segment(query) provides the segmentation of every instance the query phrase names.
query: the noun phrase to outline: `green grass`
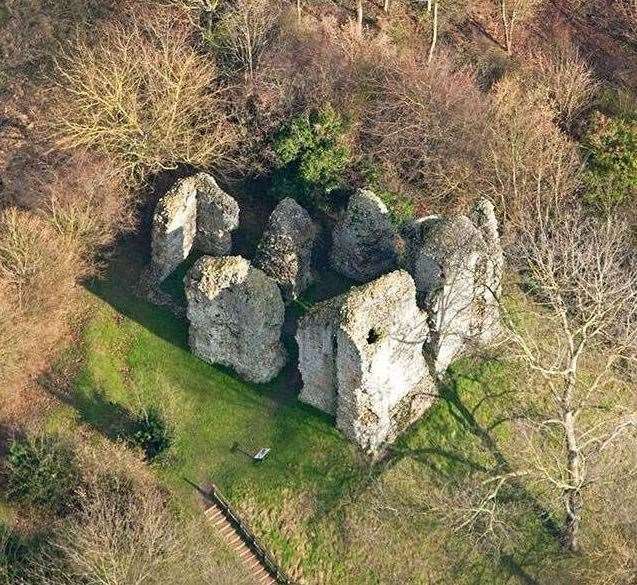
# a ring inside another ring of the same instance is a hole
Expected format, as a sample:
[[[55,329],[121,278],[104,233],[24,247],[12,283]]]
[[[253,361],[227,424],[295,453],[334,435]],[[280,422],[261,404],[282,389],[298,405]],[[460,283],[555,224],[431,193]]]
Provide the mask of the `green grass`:
[[[79,346],[72,351],[83,354],[69,405],[58,409],[47,422],[50,429],[71,428],[79,422],[88,424],[112,439],[125,438],[135,415],[143,408],[156,407],[172,427],[174,439],[171,448],[151,464],[162,482],[187,506],[195,505],[196,495],[186,480],[205,487],[213,481],[244,516],[289,571],[317,583],[349,583],[428,582],[418,577],[425,561],[459,582],[478,583],[487,570],[489,582],[506,582],[521,568],[513,561],[514,570],[479,554],[468,567],[464,542],[447,533],[425,506],[417,516],[397,517],[380,512],[379,490],[395,499],[417,502],[429,491],[455,485],[473,472],[504,464],[511,433],[507,419],[515,386],[515,369],[496,360],[458,363],[450,373],[441,398],[409,432],[397,442],[384,460],[373,465],[336,431],[330,418],[296,400],[299,382],[292,365],[270,384],[256,385],[239,380],[231,371],[204,363],[188,351],[186,323],[136,297],[131,292],[143,259],[133,249],[115,259],[106,279],[90,284],[94,310]],[[298,313],[319,299],[341,292],[345,283],[329,275],[319,288],[312,289],[293,310]],[[270,446],[271,455],[259,465],[230,448],[236,440],[248,451]],[[529,525],[530,542],[544,546],[544,531],[536,522]],[[382,544],[361,535],[378,522],[382,527]],[[393,581],[398,566],[404,571],[403,581]],[[180,293],[176,278],[171,292]]]
[[[71,408],[77,413],[74,418],[66,407],[50,416],[48,428],[72,427],[75,420],[88,424],[113,439],[125,438],[134,415],[151,406],[158,408],[173,429],[174,440],[170,449],[153,464],[160,478],[181,498],[195,502],[194,492],[187,480],[204,487],[213,481],[234,504],[268,512],[280,510],[289,494],[310,494],[312,506],[305,516],[309,524],[319,521],[367,474],[367,466],[354,447],[336,431],[330,418],[296,400],[294,368],[288,368],[272,383],[257,386],[243,381],[224,368],[209,366],[187,350],[187,323],[129,293],[132,282],[119,269],[124,267],[116,261],[111,274],[104,280],[91,284],[94,312],[84,331],[81,347],[82,366],[75,380]],[[268,518],[253,517],[279,554],[291,561],[296,547]],[[230,448],[235,441],[248,451],[270,446],[270,456],[259,465]]]

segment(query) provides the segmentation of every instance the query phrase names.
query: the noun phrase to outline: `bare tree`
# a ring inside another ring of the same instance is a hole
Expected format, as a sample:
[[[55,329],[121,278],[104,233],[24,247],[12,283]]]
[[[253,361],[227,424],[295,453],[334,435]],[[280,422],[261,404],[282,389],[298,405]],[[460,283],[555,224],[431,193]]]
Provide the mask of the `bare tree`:
[[[176,585],[193,585],[209,583],[249,583],[241,568],[228,562],[220,564],[215,554],[215,535],[210,535],[204,522],[187,525],[173,514],[163,494],[153,486],[138,486],[112,478],[102,478],[102,482],[76,495],[81,510],[57,529],[50,548],[44,552],[44,558],[34,558],[25,584],[68,585],[79,583],[90,585],[156,585],[169,583]]]
[[[432,25],[432,34],[430,46],[427,63],[430,64],[437,44],[438,34],[438,0],[434,0],[433,4]],[[429,3],[429,7],[431,11],[431,3]]]
[[[56,87],[52,95],[54,106],[49,130],[63,149],[71,151],[88,151],[108,158],[131,179],[184,163],[195,165],[211,165],[228,159],[227,154],[236,140],[236,131],[223,108],[227,93],[218,82],[214,63],[189,45],[190,28],[160,12],[156,14],[151,12],[128,25],[109,23],[100,28],[96,38],[81,37],[65,52],[58,56]]]
[[[536,372],[548,390],[548,399],[536,409],[540,414],[529,417],[521,427],[529,440],[532,465],[527,472],[540,481],[547,482],[559,496],[564,515],[562,535],[564,547],[572,552],[579,549],[580,524],[587,491],[597,482],[610,481],[622,458],[616,456],[625,445],[624,438],[637,430],[637,413],[631,404],[629,383],[636,359],[637,329],[637,266],[628,228],[619,218],[601,220],[585,217],[576,210],[568,209],[556,214],[538,205],[532,221],[523,226],[515,250],[524,286],[532,290],[537,312],[531,322],[544,324],[541,334],[507,316],[506,320],[521,357],[532,371]]]
[[[229,70],[242,70],[248,78],[252,79],[259,64],[262,54],[276,36],[277,26],[282,9],[282,4],[278,1],[272,2],[268,0],[238,0],[221,13],[219,20],[210,31],[206,34],[206,38],[210,45],[216,48],[222,58],[227,64]],[[297,6],[300,15],[300,1]]]
[[[529,78],[528,83],[539,88],[545,95],[546,101],[554,111],[555,117],[562,127],[568,130],[574,129],[578,120],[585,111],[591,107],[599,86],[591,69],[584,58],[576,51],[564,48],[548,53],[536,53],[529,61],[523,76]]]
[[[542,0],[499,0],[500,4],[500,15],[504,33],[506,50],[510,56],[513,52],[514,38],[519,25],[532,16],[536,8]]]
[[[363,0],[357,0],[356,11],[357,15],[356,26],[356,31],[358,36],[362,36],[363,30]]]
[[[555,109],[547,103],[544,90],[512,75],[501,80],[495,87],[485,146],[482,150],[483,167],[479,175],[483,183],[482,190],[498,203],[506,232],[510,223],[529,215],[528,211],[539,201],[547,205],[563,204],[574,195],[579,182],[580,159],[576,146],[554,123]]]
[[[373,87],[376,97],[366,110],[366,123],[363,128],[364,139],[368,141],[370,150],[377,159],[393,166],[401,180],[413,186],[421,193],[426,193],[417,204],[425,202],[438,208],[475,195],[476,163],[485,147],[476,137],[484,135],[487,116],[485,100],[475,83],[475,79],[470,71],[456,68],[443,54],[426,67],[419,63],[390,63],[382,69]]]

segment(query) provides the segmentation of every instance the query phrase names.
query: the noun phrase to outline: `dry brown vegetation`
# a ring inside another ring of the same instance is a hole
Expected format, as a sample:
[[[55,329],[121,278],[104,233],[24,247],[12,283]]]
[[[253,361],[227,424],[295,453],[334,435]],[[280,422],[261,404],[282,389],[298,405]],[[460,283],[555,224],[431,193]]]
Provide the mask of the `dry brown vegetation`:
[[[84,436],[66,437],[65,441],[73,451],[80,472],[74,492],[69,496],[72,502],[69,515],[47,522],[47,546],[34,548],[31,554],[21,559],[22,571],[12,582],[18,585],[69,585],[80,582],[88,585],[119,584],[161,584],[248,583],[246,575],[231,562],[224,562],[228,551],[203,517],[179,512],[171,507],[168,494],[159,487],[155,478],[143,461],[121,444],[112,444],[85,431]],[[10,546],[9,532],[0,536],[0,554]]]
[[[204,520],[184,522],[176,519],[164,494],[151,484],[141,488],[107,477],[78,493],[78,512],[58,528],[52,540],[50,549],[34,562],[28,572],[28,582],[33,584],[64,585],[80,582],[92,585],[105,583],[122,584],[173,584],[193,585],[213,583],[249,583],[247,577],[233,570],[232,564],[223,565],[223,557],[218,550],[220,544]]]
[[[498,204],[505,221],[514,223],[525,217],[530,206],[556,203],[566,205],[572,198],[578,185],[578,176],[580,161],[576,145],[558,129],[554,122],[554,110],[547,104],[542,90],[527,91],[522,80],[513,76],[507,76],[494,87],[493,103],[489,119],[481,177],[484,191]]]
[[[477,87],[473,73],[465,68],[456,68],[449,57],[440,57],[427,68],[419,61],[389,63],[384,71],[379,71],[373,87],[375,94],[371,106],[365,114],[363,134],[369,145],[369,151],[378,162],[393,167],[405,184],[411,185],[418,194],[418,209],[422,211],[465,205],[475,197],[478,168],[483,145],[476,137],[485,135],[488,103]]]
[[[157,16],[149,13],[135,19],[127,25],[111,24],[100,29],[96,39],[80,38],[57,59],[57,106],[53,110],[55,138],[62,147],[69,150],[87,149],[114,158],[123,171],[138,178],[180,164],[199,166],[213,166],[229,160],[236,134],[224,113],[224,91],[217,84],[214,62],[197,53],[188,43],[189,30],[170,13]]]
[[[32,183],[25,182],[24,188],[36,193],[28,197],[28,201],[37,201],[37,207],[31,210],[8,206],[0,212],[0,285],[3,290],[0,313],[0,344],[6,357],[0,366],[0,374],[7,382],[12,375],[28,376],[32,369],[38,369],[53,347],[68,331],[67,323],[78,313],[77,282],[98,272],[101,262],[97,255],[114,241],[118,234],[132,227],[134,214],[131,198],[124,186],[120,174],[105,161],[79,155],[73,159],[64,159],[68,166],[53,167],[42,173],[47,179],[32,177]]]
[[[76,246],[57,234],[46,221],[30,212],[9,208],[0,213],[0,277],[4,291],[3,302],[5,309],[0,331],[1,344],[9,355],[2,365],[3,375],[18,372],[20,363],[32,359],[36,362],[39,351],[58,339],[60,326],[64,321],[76,282],[76,264],[80,259]]]

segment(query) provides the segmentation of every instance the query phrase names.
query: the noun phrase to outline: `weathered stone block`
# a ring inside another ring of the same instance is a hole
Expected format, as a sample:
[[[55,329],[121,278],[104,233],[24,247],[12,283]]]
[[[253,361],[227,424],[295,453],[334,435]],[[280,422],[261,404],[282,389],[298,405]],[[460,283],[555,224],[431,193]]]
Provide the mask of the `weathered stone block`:
[[[237,201],[221,189],[213,177],[205,173],[200,173],[195,176],[197,191],[197,235],[195,245],[203,253],[215,256],[221,256],[230,254],[232,246],[231,232],[238,228],[240,211]]]
[[[262,238],[258,246],[254,264],[279,284],[285,301],[290,301],[295,299],[313,282],[315,275],[312,264],[313,256],[318,230],[307,211],[291,198],[286,198],[279,203],[271,215]]]
[[[300,320],[296,338],[299,346],[299,366],[304,384],[299,399],[336,416],[336,427],[368,453],[376,453],[423,413],[435,398],[435,388],[421,349],[428,333],[425,316],[416,306],[414,281],[405,271],[396,271],[338,297],[317,305]]]
[[[434,356],[436,370],[441,374],[454,358],[476,346],[486,344],[496,336],[499,330],[499,315],[498,298],[500,294],[503,265],[503,259],[493,207],[487,200],[480,202],[471,217],[459,216],[447,218],[432,216],[417,220],[405,229],[406,251],[405,257],[407,268],[414,279],[418,293],[418,303],[429,315],[430,335],[426,349]]]
[[[197,193],[193,176],[176,183],[158,202],[153,218],[151,248],[151,271],[156,281],[162,281],[177,268],[182,261],[186,259],[190,252],[195,239],[197,228]]]
[[[370,191],[360,189],[350,197],[346,211],[334,230],[331,255],[331,264],[335,270],[357,282],[367,282],[383,274],[396,268],[398,260],[398,235],[390,219],[389,211],[380,198]]]
[[[470,216],[473,223],[480,231],[485,242],[486,256],[484,260],[484,274],[478,280],[478,305],[476,313],[476,328],[480,333],[479,342],[484,345],[489,343],[502,334],[502,328],[500,320],[500,306],[499,301],[501,296],[504,267],[504,255],[499,235],[498,224],[493,204],[488,200],[482,197],[476,204]]]
[[[286,363],[286,353],[281,342],[281,331],[284,319],[284,305],[278,286],[260,270],[252,267],[248,261],[239,256],[216,258],[207,256],[199,259],[185,277],[186,293],[188,303],[187,316],[190,324],[189,333],[189,343],[193,353],[207,362],[231,367],[244,379],[259,383],[268,382],[278,374]]]
[[[190,253],[193,247],[207,254],[219,256],[229,254],[231,250],[231,233],[239,224],[239,208],[237,202],[230,196],[221,190],[213,177],[206,173],[199,173],[179,180],[158,203],[153,219],[151,248],[152,254],[150,275],[158,282],[164,280]]]

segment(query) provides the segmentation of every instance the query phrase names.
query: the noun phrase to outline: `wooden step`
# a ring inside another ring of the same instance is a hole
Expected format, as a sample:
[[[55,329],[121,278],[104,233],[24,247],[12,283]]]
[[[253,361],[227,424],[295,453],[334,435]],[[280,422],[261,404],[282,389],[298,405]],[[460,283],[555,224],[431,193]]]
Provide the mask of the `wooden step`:
[[[247,570],[252,576],[256,585],[277,585],[278,581],[270,573],[266,568],[265,561],[248,546],[248,539],[251,544],[254,538],[249,531],[245,532],[241,525],[237,526],[231,522],[225,511],[234,518],[235,514],[221,496],[217,496],[218,492],[213,491],[214,496],[213,501],[218,502],[204,510],[204,515],[209,522],[215,526],[219,533],[242,561]]]

